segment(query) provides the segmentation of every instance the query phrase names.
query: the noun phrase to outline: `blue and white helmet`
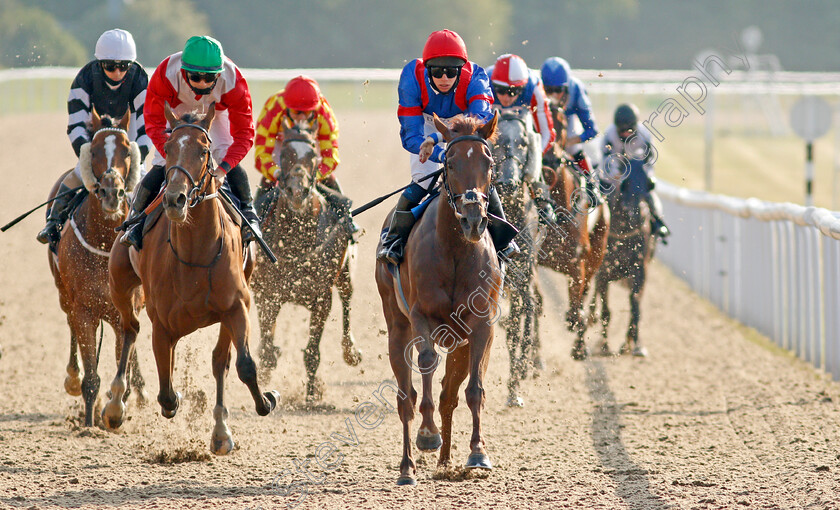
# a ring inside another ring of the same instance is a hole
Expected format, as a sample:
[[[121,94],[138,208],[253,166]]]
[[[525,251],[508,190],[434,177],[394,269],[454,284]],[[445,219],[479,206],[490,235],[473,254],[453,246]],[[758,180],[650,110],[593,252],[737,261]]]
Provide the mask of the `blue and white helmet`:
[[[135,61],[137,57],[136,47],[134,39],[130,32],[120,29],[113,29],[105,32],[100,36],[96,44],[94,56],[98,60],[131,61]]]
[[[541,65],[541,76],[545,87],[568,87],[571,74],[570,66],[566,60],[559,57],[550,57]]]

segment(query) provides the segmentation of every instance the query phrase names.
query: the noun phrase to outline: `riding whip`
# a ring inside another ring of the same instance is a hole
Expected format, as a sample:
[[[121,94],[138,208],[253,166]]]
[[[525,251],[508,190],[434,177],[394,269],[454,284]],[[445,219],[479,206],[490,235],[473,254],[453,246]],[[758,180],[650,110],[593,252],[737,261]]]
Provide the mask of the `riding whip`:
[[[408,188],[413,182],[411,183],[383,196],[373,200],[351,211],[351,216],[355,216],[379,204],[388,198]],[[415,182],[419,183],[440,175],[444,169],[440,169]]]
[[[51,203],[55,200],[61,197],[72,194],[76,193],[85,187],[81,185],[66,191],[58,194],[51,199],[45,202],[26,212],[13,220],[1,228],[0,227],[0,231],[4,232],[27,217],[30,214],[34,212],[44,206]]]

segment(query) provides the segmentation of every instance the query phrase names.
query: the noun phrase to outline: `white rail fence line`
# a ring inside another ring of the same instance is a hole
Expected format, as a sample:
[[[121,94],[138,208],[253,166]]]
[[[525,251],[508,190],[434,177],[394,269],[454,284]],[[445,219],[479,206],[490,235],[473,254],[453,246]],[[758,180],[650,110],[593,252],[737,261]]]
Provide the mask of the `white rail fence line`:
[[[657,257],[702,296],[708,299],[730,316],[768,337],[780,347],[789,350],[815,367],[831,374],[834,380],[840,380],[840,246],[840,215],[821,208],[805,207],[789,203],[771,203],[753,199],[739,199],[676,187],[660,181],[657,186],[672,233],[669,244],[658,249]]]

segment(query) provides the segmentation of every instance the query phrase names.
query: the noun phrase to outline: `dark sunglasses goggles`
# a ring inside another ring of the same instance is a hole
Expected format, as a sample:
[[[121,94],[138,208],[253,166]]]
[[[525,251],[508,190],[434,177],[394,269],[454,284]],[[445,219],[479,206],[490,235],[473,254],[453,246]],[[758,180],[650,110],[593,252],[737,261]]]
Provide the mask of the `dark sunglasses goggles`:
[[[565,86],[545,86],[544,88],[546,93],[549,94],[554,94],[567,93],[568,91],[568,86],[563,85]]]
[[[434,78],[439,79],[445,76],[450,79],[454,78],[460,74],[462,67],[460,66],[428,66],[427,69],[430,75]]]
[[[505,95],[512,96],[517,96],[521,94],[524,90],[524,86],[514,86],[494,85],[493,88],[497,95],[501,96]]]
[[[198,72],[186,71],[186,75],[189,81],[198,82],[211,83],[215,82],[219,74],[217,73],[206,73]]]
[[[101,63],[102,67],[105,71],[112,72],[117,71],[115,70],[126,71],[130,66],[132,61],[102,60]]]

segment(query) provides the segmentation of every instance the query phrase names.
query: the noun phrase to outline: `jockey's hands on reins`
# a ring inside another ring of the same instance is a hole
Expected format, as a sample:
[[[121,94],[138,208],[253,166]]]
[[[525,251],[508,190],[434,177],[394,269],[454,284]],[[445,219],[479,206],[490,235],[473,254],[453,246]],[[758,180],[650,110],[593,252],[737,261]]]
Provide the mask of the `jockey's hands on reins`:
[[[215,168],[210,171],[212,175],[216,185],[216,189],[220,189],[225,181],[226,174],[221,166]]]
[[[419,152],[419,159],[420,163],[425,163],[433,153],[434,146],[436,145],[434,139],[430,138],[426,138],[420,147]]]

